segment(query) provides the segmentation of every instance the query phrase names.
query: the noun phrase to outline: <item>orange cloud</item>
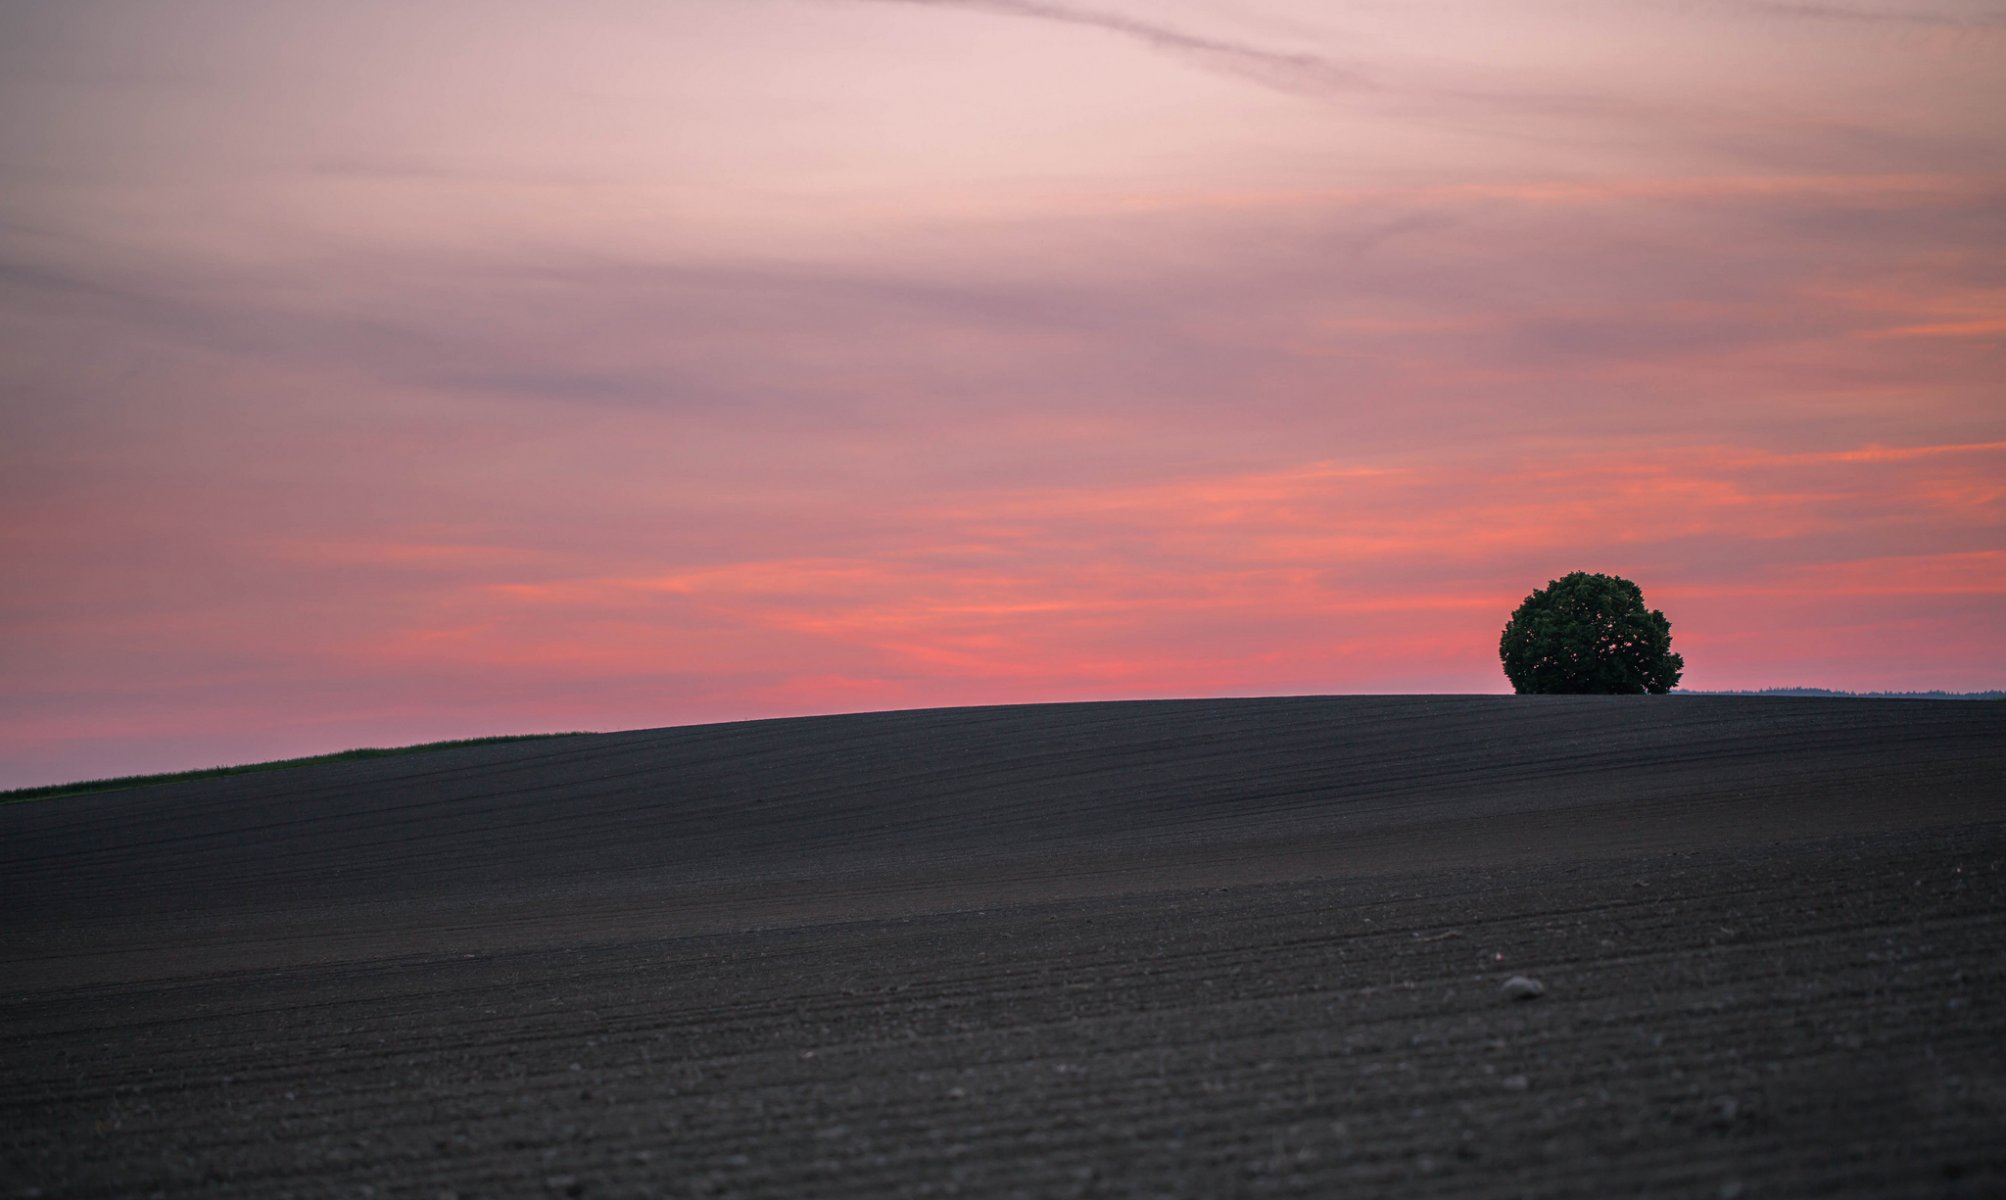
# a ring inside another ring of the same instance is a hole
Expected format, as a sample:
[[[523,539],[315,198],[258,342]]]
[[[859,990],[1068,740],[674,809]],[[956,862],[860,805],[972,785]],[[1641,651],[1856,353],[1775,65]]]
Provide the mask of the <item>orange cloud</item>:
[[[1970,549],[1922,555],[1889,552],[1919,527],[1978,534],[2001,521],[1999,487],[1975,491],[2006,443],[1964,443],[1785,454],[1730,446],[1477,459],[1437,470],[1328,462],[1119,488],[1008,489],[972,493],[915,526],[912,541],[850,556],[755,558],[697,568],[478,585],[464,602],[487,620],[425,631],[376,648],[399,662],[446,661],[582,676],[680,669],[848,680],[840,693],[898,699],[928,680],[956,679],[1072,696],[1087,688],[1190,690],[1197,679],[1248,689],[1295,678],[1286,664],[1315,664],[1328,681],[1393,679],[1412,662],[1431,661],[1475,687],[1490,679],[1493,628],[1523,592],[1568,568],[1619,569],[1640,576],[1660,604],[1811,596],[1994,596],[2006,571],[1997,552]],[[1695,572],[1682,558],[1698,542],[1735,561]],[[755,690],[767,700],[808,695],[809,685],[768,683]],[[1826,551],[1803,550],[1821,537],[1841,539]]]

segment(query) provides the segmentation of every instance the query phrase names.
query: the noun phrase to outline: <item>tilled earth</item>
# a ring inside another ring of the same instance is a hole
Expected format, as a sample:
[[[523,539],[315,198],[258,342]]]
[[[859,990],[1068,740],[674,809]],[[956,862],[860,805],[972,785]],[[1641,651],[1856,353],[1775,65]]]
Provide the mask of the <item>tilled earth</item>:
[[[1573,839],[1564,820],[1510,854],[1433,855],[1403,869],[1397,837],[1366,865],[1281,857],[1299,877],[1247,883],[1247,855],[1198,861],[1224,883],[1117,889],[1070,899],[957,906],[946,883],[911,894],[904,912],[858,920],[746,906],[743,927],[667,934],[637,918],[636,898],[510,944],[491,927],[426,939],[373,908],[316,910],[317,929],[352,910],[365,953],[189,957],[177,971],[110,938],[80,973],[48,949],[52,937],[21,938],[0,989],[0,1195],[1117,1196],[1341,1195],[1997,1196],[2006,1184],[2006,820],[1914,820],[1890,804],[1882,828],[1641,853]],[[991,896],[1006,870],[971,858],[962,896]],[[1998,752],[1987,735],[1963,756],[1959,781]],[[1515,1000],[1503,985],[1515,975],[1539,981],[1543,995]],[[74,937],[87,950],[101,926],[80,922]],[[1997,786],[1969,803],[1997,811]]]
[[[1420,1195],[2001,1195],[2006,1178],[2006,827],[1989,826],[1767,850],[1371,882],[1272,885],[561,950],[349,964],[40,995],[6,1004],[5,1168],[19,1188],[57,1193],[715,1195],[1328,1195],[1360,1187]],[[1514,973],[1541,981],[1545,996],[1514,1001],[1500,987]]]

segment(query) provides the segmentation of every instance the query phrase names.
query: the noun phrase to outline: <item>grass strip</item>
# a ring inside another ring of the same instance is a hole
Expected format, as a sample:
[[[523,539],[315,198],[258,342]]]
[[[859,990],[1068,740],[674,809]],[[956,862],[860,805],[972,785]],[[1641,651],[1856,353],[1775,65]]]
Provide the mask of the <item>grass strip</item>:
[[[590,736],[585,731],[542,734],[503,735],[440,741],[397,747],[370,747],[350,749],[332,753],[256,763],[206,768],[179,772],[107,778],[0,791],[0,805],[168,783],[295,768],[312,765],[415,754],[464,747],[581,736]]]

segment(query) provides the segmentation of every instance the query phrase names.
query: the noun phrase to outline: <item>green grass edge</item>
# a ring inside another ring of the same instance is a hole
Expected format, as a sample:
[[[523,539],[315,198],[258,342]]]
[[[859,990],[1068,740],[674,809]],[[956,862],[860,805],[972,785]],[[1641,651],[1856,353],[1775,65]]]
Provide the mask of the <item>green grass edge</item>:
[[[591,736],[590,730],[536,734],[502,735],[438,741],[399,747],[366,747],[295,758],[156,774],[117,777],[29,787],[0,791],[0,805],[162,784],[287,769],[327,763],[353,761],[421,753],[473,746]]]

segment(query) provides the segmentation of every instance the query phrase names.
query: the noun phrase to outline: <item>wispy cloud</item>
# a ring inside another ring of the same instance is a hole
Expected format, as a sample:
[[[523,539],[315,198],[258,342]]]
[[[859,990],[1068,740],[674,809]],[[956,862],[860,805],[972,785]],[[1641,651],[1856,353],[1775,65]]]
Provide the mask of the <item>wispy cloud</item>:
[[[862,0],[869,3],[984,12],[1063,24],[1117,35],[1200,68],[1285,93],[1335,101],[1369,99],[1375,112],[1432,126],[1538,143],[1551,139],[1551,130],[1520,126],[1518,118],[1547,119],[1624,129],[1626,141],[1644,130],[1654,139],[1697,141],[1720,147],[1751,134],[1739,126],[1744,114],[1729,113],[1688,93],[1673,103],[1646,99],[1619,86],[1561,88],[1490,68],[1446,66],[1425,56],[1368,60],[1319,50],[1281,50],[1246,40],[1106,10],[1044,0]],[[1797,15],[1840,19],[1853,11],[1832,5],[1780,3],[1771,7]],[[1841,127],[1822,136],[1846,142],[1846,152],[1856,155],[1867,131]],[[1759,156],[1775,154],[1773,145],[1749,151]],[[1990,20],[1974,19],[1968,27],[1988,25]]]
[[[1821,21],[1976,30],[2006,29],[2006,9],[1981,6],[1962,8],[1918,7],[1899,3],[1855,4],[1822,3],[1811,0],[1740,0],[1739,6],[1761,13]]]
[[[877,3],[892,3],[924,7],[970,9],[1079,26],[1113,33],[1212,70],[1244,78],[1278,90],[1314,95],[1375,90],[1378,86],[1360,66],[1325,54],[1278,50],[1125,15],[1040,0],[871,0]]]

